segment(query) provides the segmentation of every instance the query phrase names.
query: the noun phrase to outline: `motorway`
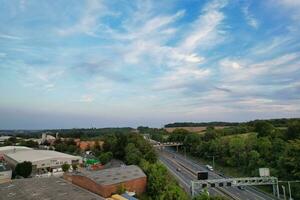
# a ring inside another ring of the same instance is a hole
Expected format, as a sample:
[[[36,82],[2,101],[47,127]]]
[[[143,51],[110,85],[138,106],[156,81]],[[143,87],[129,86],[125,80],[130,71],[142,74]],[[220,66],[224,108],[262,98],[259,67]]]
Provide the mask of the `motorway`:
[[[190,186],[192,180],[196,180],[196,175],[192,173],[188,170],[186,168],[190,169],[194,171],[207,171],[204,165],[200,163],[189,158],[186,158],[180,154],[169,148],[165,148],[164,150],[158,151],[160,160],[176,178],[181,186],[185,189],[185,191],[191,194]],[[218,195],[224,196],[230,199],[239,200],[237,199],[244,200],[272,200],[277,199],[272,196],[258,190],[252,187],[247,186],[245,190],[241,190],[235,187],[211,188],[208,189],[210,195]],[[208,176],[209,179],[219,179],[224,178],[214,172],[209,171]],[[177,171],[177,167],[181,169],[181,171]],[[199,192],[201,191],[196,191]]]

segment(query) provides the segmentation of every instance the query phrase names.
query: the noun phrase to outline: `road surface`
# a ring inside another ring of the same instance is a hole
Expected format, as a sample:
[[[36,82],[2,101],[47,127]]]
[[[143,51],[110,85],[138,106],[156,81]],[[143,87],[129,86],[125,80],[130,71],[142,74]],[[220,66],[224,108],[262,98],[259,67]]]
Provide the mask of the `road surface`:
[[[159,151],[159,157],[162,163],[165,164],[168,169],[175,177],[179,182],[180,185],[189,193],[191,193],[190,186],[192,180],[196,180],[196,176],[181,166],[182,164],[188,168],[194,171],[207,171],[204,165],[200,163],[189,158],[186,158],[180,154],[169,148],[165,148],[163,151]],[[246,187],[246,190],[241,190],[235,187],[225,187],[223,188],[209,188],[210,195],[220,195],[225,196],[228,198],[238,200],[236,199],[245,200],[272,200],[276,199],[276,198],[265,193],[257,190],[252,187]],[[209,172],[209,179],[216,179],[225,178],[220,176],[214,172]],[[181,169],[181,171],[177,171],[177,167]]]

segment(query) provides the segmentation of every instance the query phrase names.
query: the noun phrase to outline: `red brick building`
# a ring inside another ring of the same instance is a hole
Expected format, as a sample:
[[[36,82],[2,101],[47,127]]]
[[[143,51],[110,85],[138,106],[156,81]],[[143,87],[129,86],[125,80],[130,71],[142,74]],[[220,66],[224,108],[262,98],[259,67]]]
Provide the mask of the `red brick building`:
[[[127,191],[136,192],[138,195],[146,191],[147,178],[143,171],[138,167],[134,165],[129,166],[107,169],[96,171],[84,171],[80,173],[73,173],[65,174],[64,177],[67,180],[73,183],[90,191],[100,195],[104,197],[108,197],[117,192],[120,187],[124,187]]]

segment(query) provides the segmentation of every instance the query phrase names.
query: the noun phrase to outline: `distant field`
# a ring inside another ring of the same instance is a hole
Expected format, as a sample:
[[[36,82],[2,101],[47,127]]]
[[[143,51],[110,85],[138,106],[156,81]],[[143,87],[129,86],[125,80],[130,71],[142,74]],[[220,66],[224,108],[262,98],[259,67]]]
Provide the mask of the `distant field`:
[[[257,133],[255,132],[248,132],[250,133],[245,133],[241,134],[231,135],[223,136],[223,138],[232,138],[236,137],[243,138],[243,139],[253,135],[257,135]]]
[[[172,132],[176,129],[184,129],[191,132],[195,132],[197,133],[205,131],[207,127],[206,126],[203,126],[199,127],[170,127],[164,128],[166,131],[171,133]],[[226,127],[227,126],[215,126],[215,129],[222,129]]]

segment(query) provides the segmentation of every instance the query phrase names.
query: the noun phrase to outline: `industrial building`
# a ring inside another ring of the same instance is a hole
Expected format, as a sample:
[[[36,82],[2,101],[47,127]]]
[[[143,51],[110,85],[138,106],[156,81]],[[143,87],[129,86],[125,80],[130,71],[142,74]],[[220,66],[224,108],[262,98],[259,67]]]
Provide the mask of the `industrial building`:
[[[4,158],[7,163],[13,168],[19,163],[26,161],[30,161],[32,163],[33,167],[32,172],[33,174],[37,174],[44,173],[51,170],[52,169],[60,168],[64,163],[73,164],[81,164],[82,162],[82,158],[78,156],[75,156],[55,151],[47,150],[41,150],[25,149],[27,150],[14,151],[7,153],[4,154]]]
[[[49,178],[38,178],[20,179],[16,179],[9,183],[0,184],[0,200],[23,200],[27,199],[34,200],[65,200],[69,199],[74,200],[103,200],[105,199],[93,193],[86,190],[75,185],[71,184],[63,179],[59,178],[51,177]]]
[[[128,165],[130,166],[125,166],[114,168],[105,169],[97,171],[83,171],[80,173],[72,173],[64,174],[64,178],[72,183],[91,191],[104,197],[109,197],[117,192],[120,187],[124,187],[127,191],[134,192],[138,195],[146,191],[147,178],[143,171],[137,166],[133,165]]]

